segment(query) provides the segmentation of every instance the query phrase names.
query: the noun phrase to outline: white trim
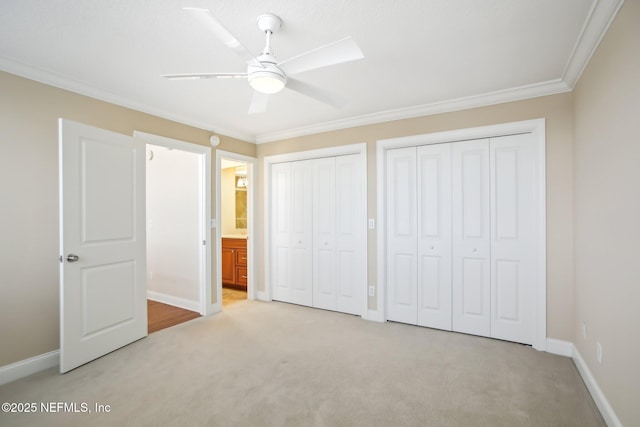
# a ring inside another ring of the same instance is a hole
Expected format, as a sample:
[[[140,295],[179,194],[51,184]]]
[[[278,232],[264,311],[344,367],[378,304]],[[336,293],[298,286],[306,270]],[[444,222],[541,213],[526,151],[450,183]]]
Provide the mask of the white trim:
[[[50,352],[19,361],[11,364],[0,367],[0,386],[19,379],[59,365],[60,355],[59,350],[55,350]]]
[[[568,92],[573,89],[560,79],[559,79],[488,93],[416,106],[386,111],[339,120],[257,135],[255,141],[259,144],[301,136],[373,124],[457,111],[516,101]]]
[[[602,415],[608,427],[624,427],[609,402],[593,376],[588,366],[575,345],[573,345],[573,360],[583,380]]]
[[[134,130],[133,137],[146,143],[184,151],[194,153],[200,155],[200,173],[199,180],[201,184],[200,201],[202,205],[200,208],[200,232],[202,239],[206,244],[202,246],[200,265],[199,307],[190,309],[198,312],[202,315],[209,315],[215,311],[211,303],[211,264],[212,252],[210,223],[211,213],[211,148],[196,144]]]
[[[538,276],[538,286],[534,289],[533,338],[533,347],[540,351],[546,351],[547,320],[547,267],[546,263],[547,257],[547,244],[546,239],[547,233],[546,220],[547,216],[546,203],[546,123],[544,119],[540,119],[531,130],[532,136],[536,139],[537,147],[537,157],[536,162],[537,168],[535,181],[536,189],[536,205],[538,209],[536,217],[538,228],[537,232],[538,264],[536,268],[536,272]]]
[[[562,79],[572,90],[583,72],[617,14],[625,0],[596,0],[594,2],[569,59],[562,74]]]
[[[568,341],[560,340],[552,338],[547,338],[546,343],[546,352],[553,354],[569,357],[573,357],[573,343]]]
[[[546,329],[546,203],[545,118],[522,121],[419,135],[381,140],[377,140],[377,214],[378,218],[377,237],[377,310],[382,320],[386,320],[385,250],[386,244],[385,214],[386,198],[385,182],[386,170],[386,150],[396,148],[494,137],[525,133],[531,133],[537,143],[537,170],[536,185],[537,189],[536,200],[538,208],[538,263],[537,268],[538,278],[534,298],[533,323],[534,327],[532,346],[539,351],[545,351],[547,346]]]
[[[221,196],[221,163],[223,158],[247,163],[247,179],[248,183],[247,188],[247,252],[249,261],[247,271],[247,298],[253,300],[257,298],[262,300],[261,293],[258,289],[257,270],[258,262],[256,249],[257,232],[257,191],[258,163],[257,158],[231,152],[220,150],[216,150],[216,210],[215,208],[217,222],[216,233],[216,252],[218,255],[216,258],[216,290],[217,294],[215,306],[215,311],[218,312],[222,310],[222,247]]]
[[[386,283],[385,279],[386,273],[386,258],[385,254],[387,245],[386,240],[386,229],[384,224],[386,224],[386,191],[384,191],[385,186],[386,168],[386,152],[387,148],[384,141],[377,141],[376,146],[376,156],[377,166],[376,170],[377,178],[376,186],[377,202],[376,210],[377,214],[376,243],[377,245],[377,252],[376,256],[377,264],[376,293],[376,304],[377,320],[381,322],[386,322]],[[373,318],[370,314],[369,319]]]
[[[269,164],[305,160],[318,158],[354,154],[366,154],[366,143],[357,143],[355,144],[345,145],[312,150],[295,152],[269,156],[264,158],[265,164]]]
[[[365,284],[369,282],[366,278],[367,270],[367,237],[368,233],[367,222],[367,167],[367,154],[366,143],[358,143],[345,145],[312,150],[288,153],[264,157],[263,190],[264,197],[263,201],[264,233],[263,249],[264,253],[264,270],[265,290],[259,294],[259,299],[266,301],[272,301],[272,292],[270,278],[270,198],[271,166],[275,163],[287,162],[354,154],[360,156],[361,178],[363,180],[361,184],[365,195],[362,199],[362,208],[360,214],[363,228],[362,235],[361,250],[365,258],[364,264],[365,272]],[[360,314],[362,318],[369,319],[367,286],[363,290],[364,303]]]
[[[178,297],[158,292],[147,290],[147,299],[158,302],[174,306],[187,310],[198,312],[200,312],[201,305],[199,301],[191,300]]]

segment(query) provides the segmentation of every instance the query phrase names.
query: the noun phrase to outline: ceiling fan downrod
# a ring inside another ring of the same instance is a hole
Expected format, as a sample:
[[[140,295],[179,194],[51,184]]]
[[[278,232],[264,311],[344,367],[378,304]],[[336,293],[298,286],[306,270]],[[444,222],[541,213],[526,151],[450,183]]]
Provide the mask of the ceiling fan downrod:
[[[281,28],[282,24],[282,20],[277,16],[273,14],[262,14],[257,19],[257,24],[259,29],[265,33],[266,37],[266,43],[264,48],[259,58],[258,58],[262,63],[263,59],[263,56],[269,57],[274,59],[267,62],[277,63],[271,49],[271,36],[275,33]]]
[[[266,94],[273,94],[279,92],[285,87],[287,80],[285,73],[277,67],[277,61],[271,50],[271,35],[279,30],[282,24],[282,20],[278,16],[271,14],[262,14],[257,19],[258,28],[266,34],[266,43],[263,52],[256,58],[259,62],[259,66],[253,65],[249,65],[247,72],[247,78],[250,85],[259,92]]]

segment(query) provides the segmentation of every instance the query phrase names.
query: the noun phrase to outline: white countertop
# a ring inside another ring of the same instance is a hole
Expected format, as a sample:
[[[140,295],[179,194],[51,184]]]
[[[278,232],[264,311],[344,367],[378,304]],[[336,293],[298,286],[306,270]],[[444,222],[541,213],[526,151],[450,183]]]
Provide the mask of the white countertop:
[[[223,238],[243,239],[247,239],[248,236],[247,235],[239,234],[223,234],[222,237]]]

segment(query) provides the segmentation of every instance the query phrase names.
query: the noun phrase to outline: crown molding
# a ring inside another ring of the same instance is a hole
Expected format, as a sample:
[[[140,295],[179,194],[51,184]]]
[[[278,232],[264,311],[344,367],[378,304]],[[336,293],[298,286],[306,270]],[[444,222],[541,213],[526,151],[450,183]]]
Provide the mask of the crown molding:
[[[573,89],[587,65],[623,4],[625,0],[595,0],[563,72],[562,79],[571,89]]]
[[[255,143],[255,137],[252,135],[202,122],[189,117],[180,115],[117,95],[82,81],[71,79],[54,72],[28,65],[4,56],[0,56],[0,70],[22,77],[55,87],[93,98],[102,101],[156,116],[165,119],[228,136],[248,142]]]
[[[392,110],[323,123],[281,131],[257,135],[255,143],[259,144],[313,134],[379,123],[431,115],[474,108],[567,92],[572,90],[563,80],[557,79],[551,81],[522,86],[504,90],[451,100]]]

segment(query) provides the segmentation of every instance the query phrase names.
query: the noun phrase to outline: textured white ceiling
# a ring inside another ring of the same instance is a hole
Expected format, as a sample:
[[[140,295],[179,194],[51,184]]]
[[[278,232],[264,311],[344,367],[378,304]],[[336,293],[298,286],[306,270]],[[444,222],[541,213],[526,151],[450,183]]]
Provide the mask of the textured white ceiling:
[[[622,0],[258,0],[229,1],[201,0],[0,0],[0,69],[102,99],[249,141],[260,142],[336,128],[457,109],[570,90],[619,7]],[[280,61],[350,35],[356,40],[366,57],[361,60],[296,75],[301,80],[330,89],[348,99],[348,105],[338,110],[288,90],[270,96],[267,113],[247,115],[252,92],[245,79],[168,81],[161,74],[199,72],[245,72],[246,64],[189,14],[181,10],[185,6],[207,8],[248,48],[257,55],[264,45],[264,36],[256,26],[256,16],[267,12],[279,15],[285,21],[280,32],[273,36],[272,47]]]

